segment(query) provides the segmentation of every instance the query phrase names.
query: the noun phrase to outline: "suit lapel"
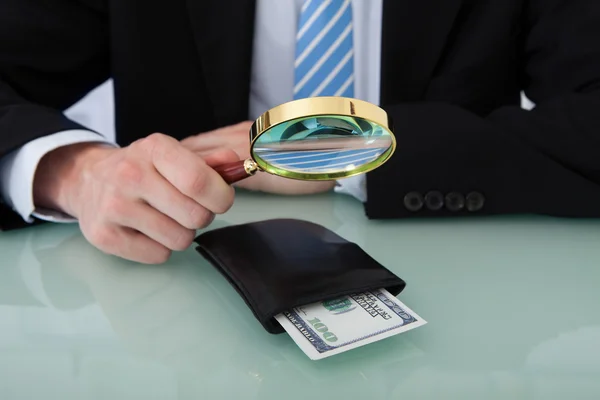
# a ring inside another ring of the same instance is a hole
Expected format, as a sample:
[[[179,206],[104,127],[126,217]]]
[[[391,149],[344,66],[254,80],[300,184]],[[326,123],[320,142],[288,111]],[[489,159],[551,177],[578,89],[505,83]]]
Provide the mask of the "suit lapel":
[[[248,106],[251,74],[255,5],[255,0],[186,0],[187,4],[194,38],[197,46],[209,95],[213,105],[213,111],[218,127],[239,122],[248,118]]]
[[[381,96],[381,104],[386,105],[395,103],[421,100],[426,89],[437,62],[443,50],[445,42],[459,9],[462,0],[384,0],[383,8],[382,31]]]

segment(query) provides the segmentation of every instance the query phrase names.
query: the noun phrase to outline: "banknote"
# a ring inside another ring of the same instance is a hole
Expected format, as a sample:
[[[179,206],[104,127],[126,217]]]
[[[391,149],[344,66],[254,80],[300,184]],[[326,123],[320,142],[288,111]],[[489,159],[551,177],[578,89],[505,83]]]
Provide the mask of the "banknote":
[[[379,289],[342,297],[337,299],[314,303],[292,309],[277,315],[276,319],[305,354],[312,360],[318,360],[369,344],[413,329],[428,323],[385,289]]]

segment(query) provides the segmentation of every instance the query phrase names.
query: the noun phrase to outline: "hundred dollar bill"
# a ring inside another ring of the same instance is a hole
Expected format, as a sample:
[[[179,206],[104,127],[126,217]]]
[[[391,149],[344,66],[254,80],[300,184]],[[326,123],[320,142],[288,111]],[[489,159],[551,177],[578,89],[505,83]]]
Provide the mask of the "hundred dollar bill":
[[[421,326],[428,323],[383,288],[347,296],[338,299],[310,304],[292,309],[277,315],[276,319],[305,354],[312,360],[318,360],[396,335]]]

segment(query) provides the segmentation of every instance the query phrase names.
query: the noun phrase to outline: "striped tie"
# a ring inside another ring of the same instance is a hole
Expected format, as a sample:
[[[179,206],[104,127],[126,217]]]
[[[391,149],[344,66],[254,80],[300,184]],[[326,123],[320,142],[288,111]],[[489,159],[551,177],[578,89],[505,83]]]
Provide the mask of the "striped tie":
[[[319,96],[333,96],[354,97],[354,62],[352,18],[352,8],[349,0],[306,0],[302,7],[298,25],[296,44],[294,99]]]

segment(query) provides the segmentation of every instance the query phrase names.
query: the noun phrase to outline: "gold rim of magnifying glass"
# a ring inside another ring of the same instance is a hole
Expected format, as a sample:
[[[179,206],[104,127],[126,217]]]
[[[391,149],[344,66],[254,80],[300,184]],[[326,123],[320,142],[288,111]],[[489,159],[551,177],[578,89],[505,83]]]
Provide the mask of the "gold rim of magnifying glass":
[[[310,97],[282,104],[262,114],[253,124],[250,130],[251,156],[257,169],[294,179],[329,180],[349,177],[368,172],[385,163],[394,154],[396,147],[396,141],[391,120],[386,111],[371,103],[357,99],[342,97]],[[289,172],[280,168],[261,162],[254,157],[253,149],[256,141],[261,135],[276,126],[290,121],[318,116],[343,116],[360,118],[377,125],[386,130],[390,135],[392,143],[379,164],[368,164],[350,172],[344,171],[336,173],[324,173],[319,176],[308,173]]]

